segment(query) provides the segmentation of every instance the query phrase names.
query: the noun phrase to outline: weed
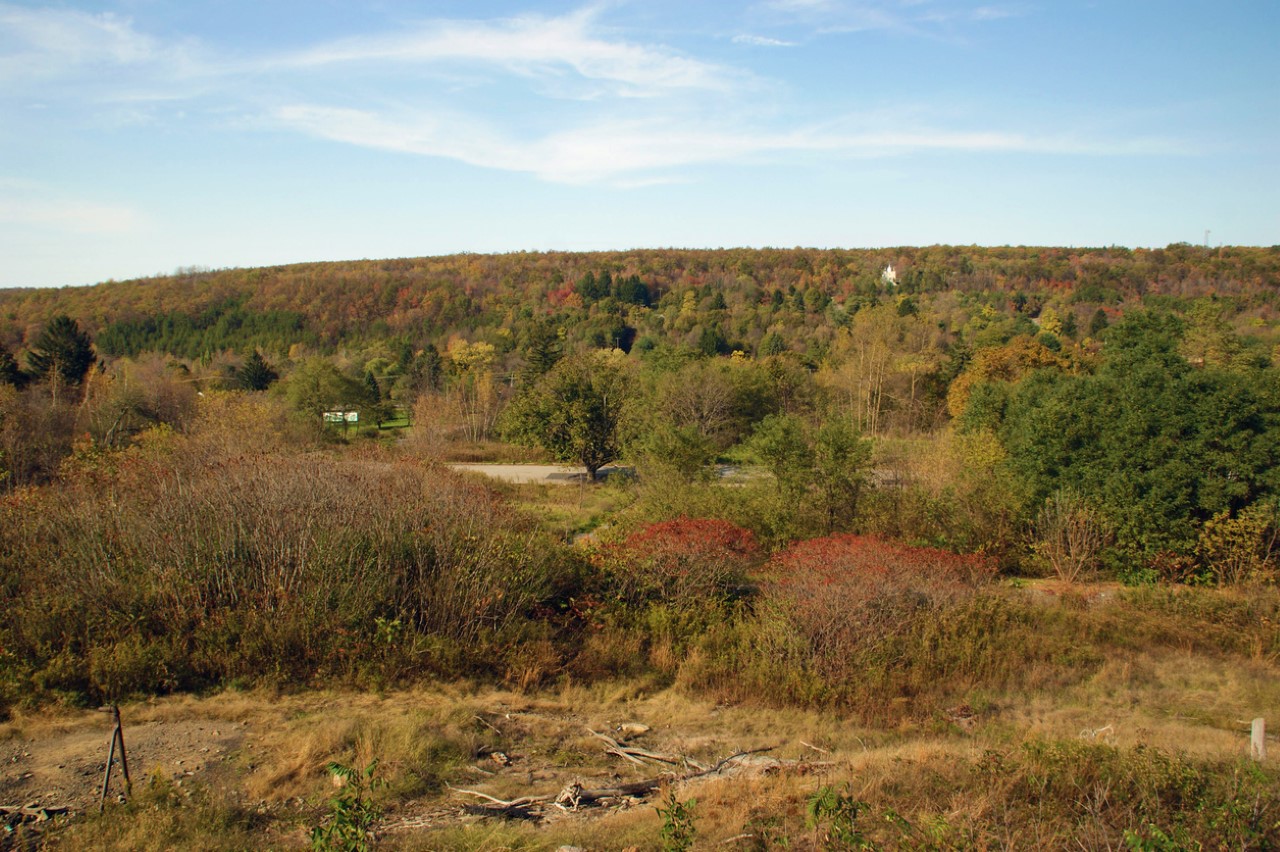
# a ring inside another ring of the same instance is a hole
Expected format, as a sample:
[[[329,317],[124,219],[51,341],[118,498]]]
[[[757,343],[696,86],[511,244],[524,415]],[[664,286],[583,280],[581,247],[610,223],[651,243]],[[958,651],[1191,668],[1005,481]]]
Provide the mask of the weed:
[[[664,806],[657,806],[657,811],[663,822],[659,835],[661,848],[665,852],[685,852],[692,848],[696,835],[696,799],[690,799],[682,803],[678,799],[674,785],[668,786],[664,799]]]
[[[371,848],[372,828],[381,815],[381,807],[374,802],[371,793],[382,783],[374,779],[377,763],[376,759],[361,770],[332,761],[326,766],[334,781],[341,784],[340,792],[329,802],[329,812],[323,824],[314,828],[310,835],[312,849],[324,852],[363,852]]]
[[[1171,835],[1152,823],[1140,830],[1127,829],[1124,833],[1124,840],[1127,848],[1133,852],[1186,852],[1203,849],[1202,844],[1189,838],[1183,829],[1175,829]]]
[[[838,792],[832,787],[824,785],[808,798],[806,807],[807,825],[814,830],[814,840],[818,848],[836,850],[871,850],[879,848],[857,826],[858,816],[871,808],[868,804],[849,795],[847,785],[844,792]]]

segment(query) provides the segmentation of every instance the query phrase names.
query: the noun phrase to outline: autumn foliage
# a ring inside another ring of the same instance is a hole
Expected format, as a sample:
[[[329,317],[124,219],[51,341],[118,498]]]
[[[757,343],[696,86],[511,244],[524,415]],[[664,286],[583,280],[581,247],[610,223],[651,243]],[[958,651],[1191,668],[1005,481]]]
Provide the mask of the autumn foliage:
[[[876,537],[842,534],[800,542],[776,555],[767,565],[765,592],[820,655],[837,655],[864,637],[877,638],[898,628],[919,610],[941,607],[971,595],[974,589],[993,575],[994,568],[980,556],[957,554],[933,548],[914,547]]]
[[[610,593],[619,602],[634,606],[660,602],[683,608],[729,599],[745,585],[748,570],[759,560],[759,547],[752,532],[722,520],[680,518],[645,527],[599,554]]]

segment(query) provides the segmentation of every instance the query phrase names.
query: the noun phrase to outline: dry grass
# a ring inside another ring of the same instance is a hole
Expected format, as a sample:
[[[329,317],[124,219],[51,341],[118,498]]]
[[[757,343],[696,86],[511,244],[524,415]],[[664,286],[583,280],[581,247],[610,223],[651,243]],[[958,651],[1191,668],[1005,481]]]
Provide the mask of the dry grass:
[[[1004,691],[970,695],[971,720],[902,716],[896,724],[871,728],[840,712],[746,704],[722,705],[680,690],[656,688],[651,679],[571,684],[530,694],[463,684],[381,694],[334,692],[225,692],[203,698],[178,697],[125,706],[124,717],[145,725],[212,720],[245,724],[246,733],[225,793],[177,797],[160,790],[125,810],[70,830],[68,842],[101,825],[106,848],[158,848],[190,840],[202,827],[223,826],[230,837],[264,847],[296,847],[332,791],[324,767],[330,761],[363,766],[377,758],[388,827],[409,824],[384,838],[385,848],[459,850],[554,849],[565,843],[592,849],[656,849],[660,818],[650,801],[629,809],[561,818],[542,826],[459,819],[456,808],[465,800],[445,784],[484,791],[500,798],[552,793],[576,778],[588,785],[655,775],[610,757],[588,731],[614,731],[627,722],[651,726],[636,742],[654,750],[711,761],[740,750],[773,747],[768,756],[786,762],[778,772],[693,782],[678,789],[680,799],[696,798],[700,847],[769,849],[788,837],[792,850],[813,848],[814,830],[805,824],[805,804],[824,785],[868,804],[859,825],[886,848],[918,848],[930,836],[940,849],[974,844],[997,848],[1029,848],[1080,836],[1082,849],[1121,846],[1123,828],[1143,829],[1142,820],[1202,833],[1205,824],[1170,797],[1186,783],[1206,814],[1229,805],[1230,783],[1280,794],[1276,773],[1230,780],[1243,764],[1247,733],[1237,722],[1280,704],[1280,686],[1270,665],[1160,648],[1114,654],[1091,676],[1050,692]],[[17,716],[0,733],[39,743],[102,722],[96,714],[64,712],[47,717]],[[504,769],[481,753],[501,749],[513,762]],[[884,815],[892,813],[906,821],[896,827]]]

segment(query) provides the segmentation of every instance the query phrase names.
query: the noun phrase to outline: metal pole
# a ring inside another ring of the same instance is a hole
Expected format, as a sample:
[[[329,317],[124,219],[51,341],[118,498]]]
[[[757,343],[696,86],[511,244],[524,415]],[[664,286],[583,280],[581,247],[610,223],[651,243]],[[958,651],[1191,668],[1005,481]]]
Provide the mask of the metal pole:
[[[109,753],[105,769],[100,801],[100,813],[105,809],[105,801],[108,790],[112,765],[114,761],[117,736],[117,731],[113,729],[109,747]]]
[[[115,738],[119,741],[120,761],[124,777],[127,796],[131,796],[132,791],[131,786],[131,781],[128,764],[127,753],[123,736],[123,729],[118,706],[113,706],[113,715],[115,723]]]
[[[121,720],[118,705],[112,705],[110,711],[112,716],[113,726],[109,747],[109,753],[105,768],[102,789],[100,797],[100,813],[104,810],[106,797],[108,792],[112,767],[116,759],[116,749],[119,744],[120,763],[125,783],[126,796],[131,795],[132,791],[126,751],[123,737]]]

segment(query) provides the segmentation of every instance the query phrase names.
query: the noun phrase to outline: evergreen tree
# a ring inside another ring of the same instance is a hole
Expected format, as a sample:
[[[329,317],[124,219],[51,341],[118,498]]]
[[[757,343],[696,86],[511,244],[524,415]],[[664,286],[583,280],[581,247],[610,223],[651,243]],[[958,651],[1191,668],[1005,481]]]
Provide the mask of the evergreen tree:
[[[759,354],[765,356],[778,355],[787,351],[787,347],[786,343],[780,335],[775,331],[771,331],[762,339],[759,348]]]
[[[20,389],[25,386],[28,378],[12,355],[4,346],[0,345],[0,385],[11,385]]]
[[[625,279],[618,278],[615,285],[615,295],[619,302],[636,305],[647,306],[651,305],[651,295],[647,286],[635,274]]]
[[[84,378],[97,359],[94,353],[90,337],[80,329],[78,323],[67,315],[59,315],[50,320],[36,340],[27,357],[29,369],[33,376],[49,380],[56,391],[58,384],[78,385]]]
[[[420,378],[422,386],[430,390],[436,390],[440,387],[443,370],[443,363],[437,347],[429,342],[418,355],[415,361],[414,371]]]
[[[251,391],[262,391],[267,389],[279,376],[258,351],[254,350],[245,360],[244,364],[236,372],[235,378],[237,387]]]
[[[382,394],[380,386],[376,377],[371,371],[365,371],[363,379],[366,397],[369,404],[376,405],[382,400]]]
[[[593,272],[589,271],[579,280],[574,289],[582,299],[584,305],[588,305],[595,301],[599,296],[599,287],[596,277]]]
[[[525,358],[524,379],[533,381],[550,371],[563,356],[563,348],[558,329],[549,321],[541,320],[533,323],[526,329],[524,352]]]
[[[718,325],[711,324],[702,327],[699,336],[697,346],[698,351],[707,356],[714,356],[718,354],[727,354],[730,350],[729,344]]]
[[[364,373],[363,381],[366,397],[362,410],[362,418],[380,428],[382,424],[392,418],[393,407],[386,401],[386,397],[377,378],[371,370]]]
[[[1101,308],[1098,308],[1092,317],[1088,329],[1088,335],[1096,339],[1109,325],[1105,311]]]

